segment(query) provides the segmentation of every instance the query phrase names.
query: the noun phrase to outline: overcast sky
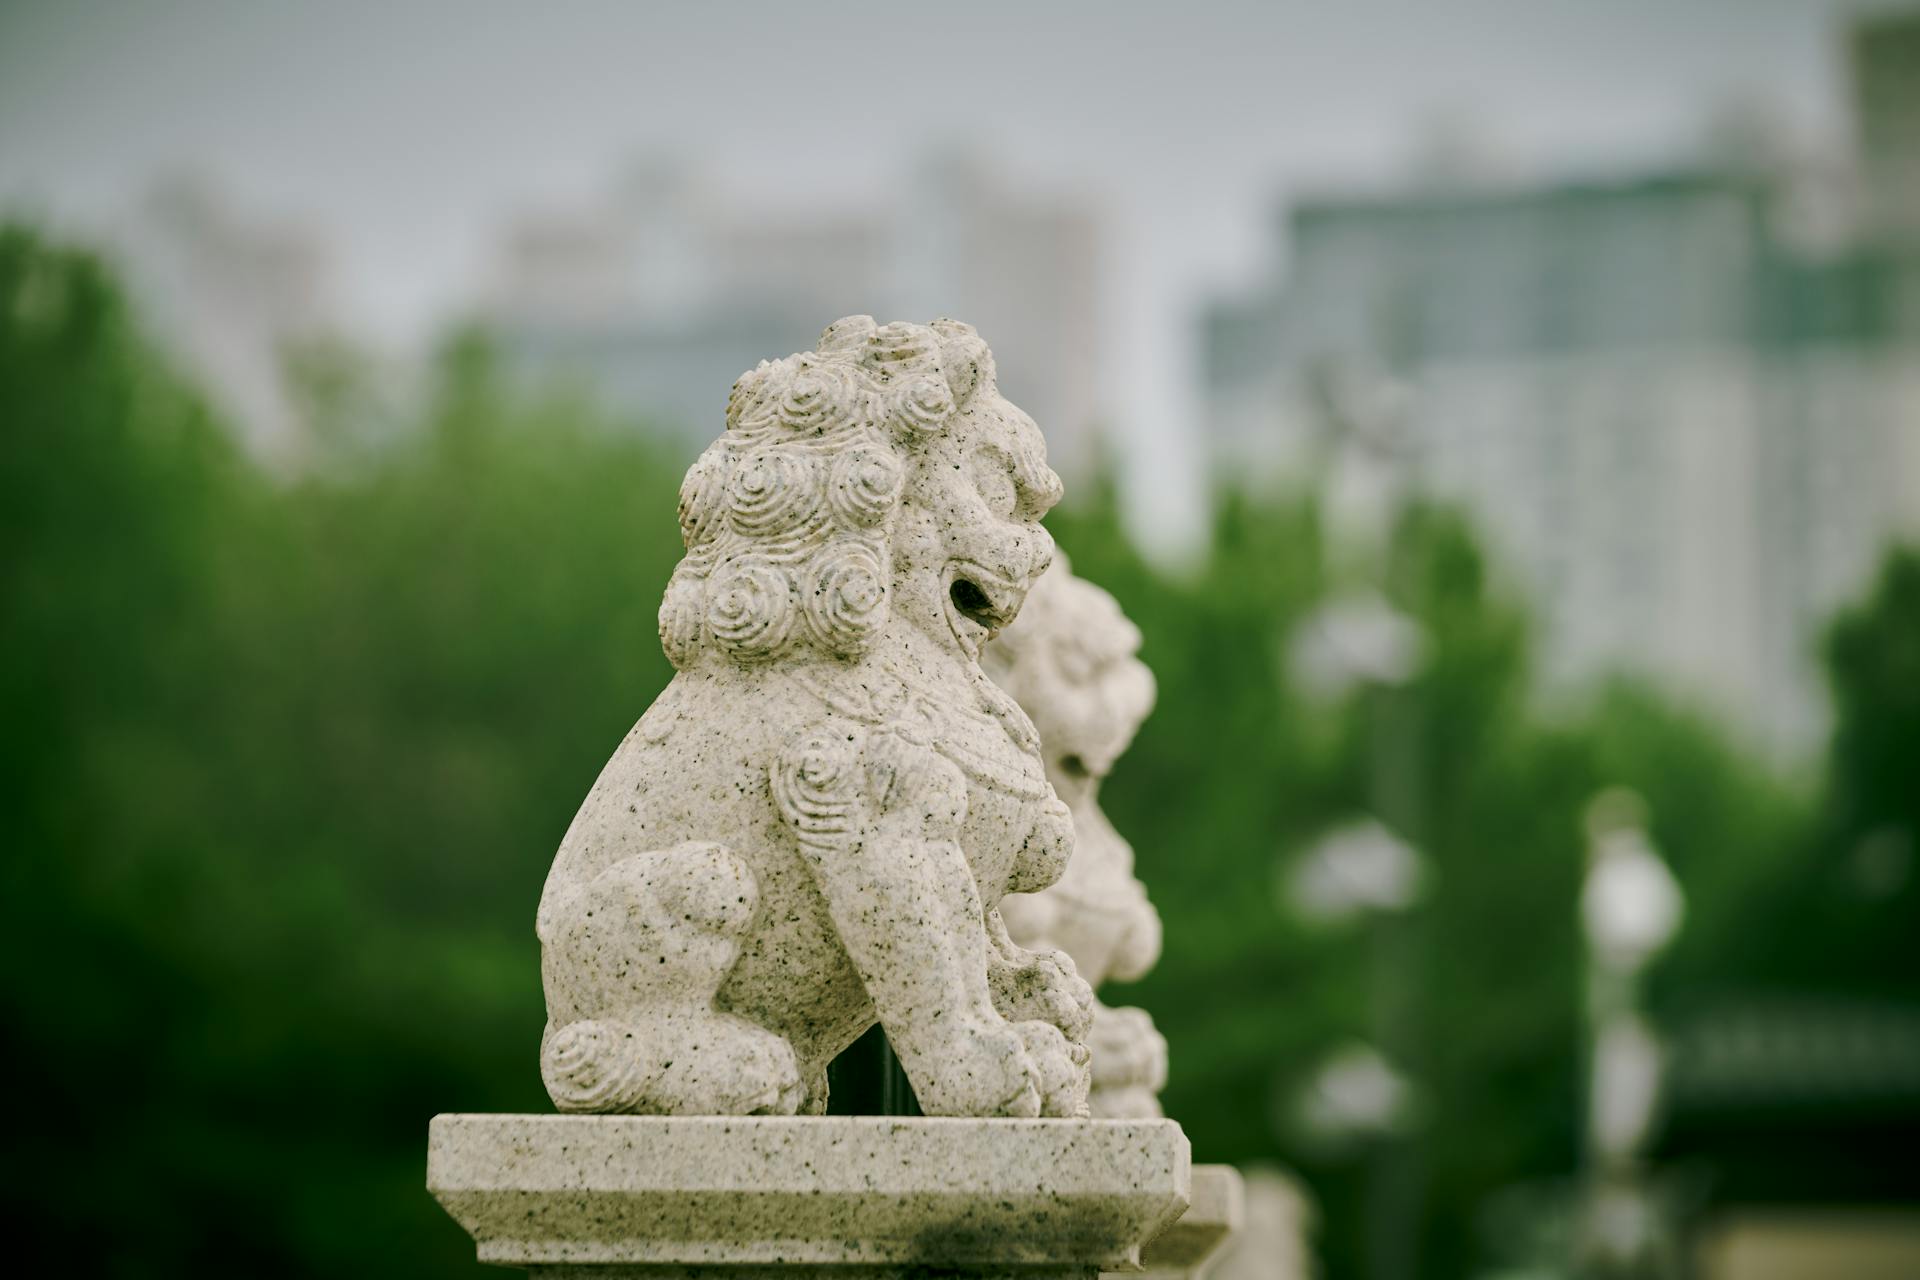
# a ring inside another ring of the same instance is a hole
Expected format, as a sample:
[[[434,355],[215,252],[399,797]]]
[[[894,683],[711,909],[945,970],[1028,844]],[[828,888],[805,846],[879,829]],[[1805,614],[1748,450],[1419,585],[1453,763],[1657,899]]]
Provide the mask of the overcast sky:
[[[846,3],[321,3],[0,2],[0,206],[89,223],[121,211],[157,172],[188,167],[215,177],[245,211],[310,222],[335,248],[350,321],[387,340],[416,341],[473,291],[504,218],[531,207],[585,204],[635,152],[684,149],[745,204],[839,204],[876,195],[930,139],[973,140],[1024,185],[1091,191],[1108,203],[1114,230],[1114,408],[1143,475],[1177,465],[1174,426],[1192,421],[1189,321],[1198,299],[1271,269],[1271,213],[1290,190],[1392,179],[1437,121],[1470,119],[1520,174],[1598,174],[1652,167],[1686,154],[1715,106],[1736,95],[1765,94],[1815,137],[1836,137],[1845,123],[1837,31],[1853,4],[1832,0],[1355,0],[1338,3]]]

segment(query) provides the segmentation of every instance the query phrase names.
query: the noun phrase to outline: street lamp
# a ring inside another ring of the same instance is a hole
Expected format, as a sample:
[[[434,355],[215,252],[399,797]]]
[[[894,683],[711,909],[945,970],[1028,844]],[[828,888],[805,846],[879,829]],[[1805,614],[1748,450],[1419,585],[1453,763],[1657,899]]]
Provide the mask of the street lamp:
[[[1684,899],[1677,882],[1647,837],[1645,803],[1632,791],[1611,788],[1595,797],[1587,810],[1588,870],[1581,894],[1580,913],[1587,954],[1587,1020],[1591,1047],[1586,1158],[1575,1242],[1575,1267],[1584,1274],[1609,1277],[1666,1277],[1679,1273],[1677,1250],[1646,1184],[1641,1158],[1656,1117],[1664,1055],[1656,1029],[1642,1011],[1640,980],[1649,962],[1673,940],[1684,918]]]

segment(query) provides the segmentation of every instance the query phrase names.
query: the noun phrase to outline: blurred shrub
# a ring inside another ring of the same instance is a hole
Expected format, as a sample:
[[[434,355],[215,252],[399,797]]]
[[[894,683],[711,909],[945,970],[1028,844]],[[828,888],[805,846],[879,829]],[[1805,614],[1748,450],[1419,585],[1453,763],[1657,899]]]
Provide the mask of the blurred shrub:
[[[424,420],[375,458],[321,459],[305,478],[286,485],[244,463],[206,409],[147,348],[99,264],[10,230],[0,241],[0,527],[4,529],[6,875],[5,1014],[25,1106],[10,1141],[6,1190],[34,1232],[83,1241],[122,1273],[472,1273],[471,1245],[422,1192],[423,1119],[437,1110],[543,1107],[533,1060],[542,1014],[531,916],[552,850],[593,773],[669,674],[654,631],[658,589],[675,559],[673,512],[679,466],[571,404],[530,404],[499,393],[479,343],[452,345]]]

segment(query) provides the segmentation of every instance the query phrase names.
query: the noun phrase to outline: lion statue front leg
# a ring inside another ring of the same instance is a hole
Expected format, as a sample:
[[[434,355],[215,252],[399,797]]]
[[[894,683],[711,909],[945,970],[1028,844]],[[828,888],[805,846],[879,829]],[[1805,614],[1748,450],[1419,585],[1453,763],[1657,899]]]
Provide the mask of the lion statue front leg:
[[[833,721],[796,741],[772,767],[772,788],[783,818],[795,834],[847,953],[927,1113],[963,1116],[1085,1116],[1088,1055],[1083,1043],[1092,993],[1071,974],[1071,961],[1028,991],[1015,981],[996,914],[987,910],[959,837],[967,806],[967,788],[959,770],[933,750],[889,729]],[[1022,972],[1037,973],[1056,962],[1037,959]]]
[[[986,913],[989,954],[989,983],[996,1009],[1022,1032],[1031,1053],[1047,1077],[1058,1103],[1048,1114],[1085,1116],[1090,1084],[1090,1051],[1087,1043],[1092,1027],[1094,1000],[1090,986],[1080,978],[1069,955],[1057,949],[1027,950],[1013,943],[997,908]]]

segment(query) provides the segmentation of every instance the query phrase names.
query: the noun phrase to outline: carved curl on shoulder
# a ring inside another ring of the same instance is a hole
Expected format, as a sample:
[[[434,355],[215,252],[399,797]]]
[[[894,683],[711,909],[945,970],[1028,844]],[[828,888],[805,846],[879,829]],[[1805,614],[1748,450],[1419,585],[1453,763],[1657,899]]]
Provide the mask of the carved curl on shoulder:
[[[951,320],[877,325],[870,316],[851,316],[829,325],[815,350],[760,364],[737,379],[727,400],[725,433],[689,469],[680,492],[679,518],[687,554],[671,579],[658,616],[663,647],[674,665],[685,670],[711,654],[745,666],[807,649],[846,660],[862,656],[888,623],[892,529],[910,460],[980,394],[995,394],[992,357],[972,327]]]
[[[799,737],[776,757],[769,770],[770,789],[783,821],[810,847],[828,846],[868,833],[886,816],[902,816],[921,824],[918,837],[949,840],[958,834],[967,806],[966,782],[959,770],[936,751],[907,733],[891,727],[871,728],[836,719]]]

